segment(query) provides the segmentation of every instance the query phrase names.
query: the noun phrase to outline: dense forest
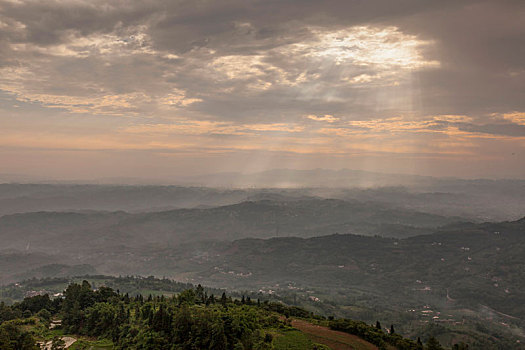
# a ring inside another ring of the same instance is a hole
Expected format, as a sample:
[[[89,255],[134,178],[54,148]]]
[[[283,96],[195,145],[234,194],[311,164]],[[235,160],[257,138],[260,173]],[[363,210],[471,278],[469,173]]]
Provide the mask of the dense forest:
[[[220,295],[209,294],[208,290],[199,285],[168,297],[138,294],[133,296],[105,286],[94,289],[87,280],[80,283],[71,283],[61,297],[50,298],[48,294],[29,297],[8,307],[3,301],[0,305],[0,349],[38,349],[38,344],[46,344],[53,349],[65,348],[65,339],[79,339],[69,348],[74,349],[101,348],[136,349],[331,349],[320,343],[329,338],[330,332],[339,331],[357,336],[361,344],[371,349],[443,349],[434,337],[425,338],[425,346],[419,338],[415,341],[403,337],[395,332],[394,325],[385,331],[378,321],[374,326],[358,321],[322,317],[300,308],[273,302],[253,300],[249,297],[233,298],[224,292]],[[314,342],[307,332],[303,333],[294,327],[294,322],[316,326],[325,331],[328,336],[319,343]],[[453,349],[467,349],[465,344],[456,344]]]

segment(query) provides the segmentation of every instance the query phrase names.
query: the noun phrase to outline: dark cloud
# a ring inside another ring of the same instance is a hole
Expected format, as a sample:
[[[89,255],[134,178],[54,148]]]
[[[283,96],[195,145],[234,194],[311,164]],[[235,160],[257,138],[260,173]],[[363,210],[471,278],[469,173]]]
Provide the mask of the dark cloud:
[[[317,27],[334,30],[360,25],[396,26],[403,32],[434,43],[422,49],[428,60],[440,61],[440,69],[420,69],[412,73],[412,93],[418,101],[416,112],[423,114],[486,114],[525,109],[525,47],[522,43],[525,31],[522,19],[525,7],[521,1],[423,1],[415,0],[389,1],[240,1],[121,1],[116,2],[94,1],[2,1],[0,13],[2,23],[0,45],[1,65],[36,65],[45,53],[30,57],[9,45],[26,44],[40,48],[61,45],[71,45],[93,35],[111,35],[125,42],[138,32],[148,36],[146,43],[157,55],[113,59],[97,57],[90,51],[90,58],[68,62],[59,57],[46,57],[54,85],[64,71],[64,90],[79,81],[94,80],[91,85],[112,93],[178,88],[204,100],[192,109],[203,108],[200,112],[221,117],[241,115],[249,104],[255,109],[268,108],[271,116],[277,107],[300,116],[309,110],[330,113],[363,115],[382,110],[366,101],[373,93],[366,87],[346,86],[336,82],[342,71],[337,67],[323,70],[317,80],[304,86],[303,94],[293,87],[283,87],[275,71],[266,71],[266,76],[235,80],[219,80],[203,68],[215,58],[227,55],[248,55],[265,54],[273,49],[310,39],[313,35],[310,28]],[[319,67],[292,57],[273,53],[263,60],[287,72],[291,83],[302,74],[317,74]],[[272,88],[240,98],[234,94],[256,84],[269,83]],[[161,57],[168,54],[179,55],[181,59],[167,61]],[[304,93],[304,89],[317,94],[319,99]],[[347,102],[329,100],[334,95]],[[137,79],[142,83],[143,90],[134,83]],[[93,50],[95,44],[89,44],[86,50]],[[233,93],[221,94],[224,89]],[[166,72],[173,73],[166,79]],[[407,93],[400,89],[397,94]]]
[[[428,129],[438,131],[443,131],[452,127],[464,132],[507,136],[516,137],[525,137],[525,125],[508,122],[503,123],[485,124],[477,124],[465,122],[454,122],[443,120],[435,120],[427,126]]]
[[[463,131],[488,134],[509,136],[520,137],[525,137],[525,125],[520,125],[509,123],[507,124],[485,124],[481,125],[469,124],[458,124],[458,129]]]
[[[276,152],[315,152],[317,146],[329,154],[331,142],[338,142],[348,152],[403,152],[411,157],[417,150],[450,154],[482,154],[523,147],[525,100],[525,3],[521,0],[447,0],[433,1],[411,0],[227,0],[221,1],[169,0],[66,0],[62,1],[0,0],[0,95],[10,96],[0,106],[0,122],[12,144],[34,144],[36,139],[23,133],[33,125],[52,134],[52,122],[62,125],[69,123],[76,133],[68,142],[73,144],[93,141],[92,148],[100,147],[94,138],[79,141],[85,129],[79,120],[93,120],[94,134],[107,129],[100,142],[109,147],[133,149],[139,141],[160,152],[168,145],[200,149],[194,145],[205,141],[210,148],[221,146],[228,138],[245,141],[245,148],[231,142],[231,152],[248,149],[259,141],[254,135],[278,135],[279,139],[263,139],[257,147],[285,144],[287,126],[304,128],[304,133],[290,132],[289,145]],[[141,140],[134,142],[122,136],[129,127],[149,131],[142,126],[155,126],[156,139],[149,139],[138,132],[133,135]],[[281,130],[258,128],[252,124],[273,124],[286,123]],[[467,143],[449,130],[475,134]],[[41,149],[54,148],[56,140],[50,137]],[[177,138],[168,136],[179,125],[187,125],[176,132]],[[311,138],[312,147],[299,148]],[[491,138],[482,134],[503,136]]]

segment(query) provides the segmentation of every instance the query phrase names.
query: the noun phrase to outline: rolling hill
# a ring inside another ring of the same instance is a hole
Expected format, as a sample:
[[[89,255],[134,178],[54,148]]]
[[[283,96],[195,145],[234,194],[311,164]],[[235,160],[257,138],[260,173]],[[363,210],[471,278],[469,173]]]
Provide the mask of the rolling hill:
[[[185,209],[148,213],[104,212],[42,212],[7,215],[0,218],[0,237],[4,242],[3,249],[15,249],[30,252],[44,252],[54,254],[84,253],[90,250],[104,251],[110,249],[125,247],[131,249],[135,249],[153,244],[166,245],[175,245],[183,243],[210,240],[232,240],[250,237],[255,238],[264,238],[284,236],[311,237],[332,234],[339,232],[350,232],[369,235],[379,235],[403,237],[427,233],[438,227],[460,221],[460,217],[446,217],[391,207],[387,205],[366,202],[310,198],[284,201],[267,200],[249,201],[232,205],[203,209]]]

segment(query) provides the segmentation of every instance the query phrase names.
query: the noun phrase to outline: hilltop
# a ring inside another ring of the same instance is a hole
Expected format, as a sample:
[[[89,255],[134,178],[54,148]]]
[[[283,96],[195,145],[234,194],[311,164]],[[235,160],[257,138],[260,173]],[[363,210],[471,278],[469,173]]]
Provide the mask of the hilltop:
[[[173,284],[178,293],[167,295],[123,294],[104,285],[94,289],[86,279],[79,283],[70,283],[63,292],[63,297],[51,298],[46,294],[28,297],[10,307],[0,303],[0,348],[5,349],[34,349],[36,342],[62,349],[66,345],[76,349],[87,348],[102,349],[106,348],[127,349],[189,349],[273,349],[277,350],[292,349],[302,350],[355,349],[371,350],[384,349],[397,349],[416,350],[423,349],[422,342],[410,340],[394,333],[394,325],[387,333],[378,323],[374,326],[358,321],[320,317],[303,309],[278,303],[251,299],[250,297],[234,298],[225,294],[215,296],[212,290],[199,286],[179,291],[179,284]],[[172,283],[148,278],[147,284],[170,288]],[[434,337],[428,337],[427,349],[433,344],[439,346]],[[128,282],[141,284],[144,279],[128,278]]]

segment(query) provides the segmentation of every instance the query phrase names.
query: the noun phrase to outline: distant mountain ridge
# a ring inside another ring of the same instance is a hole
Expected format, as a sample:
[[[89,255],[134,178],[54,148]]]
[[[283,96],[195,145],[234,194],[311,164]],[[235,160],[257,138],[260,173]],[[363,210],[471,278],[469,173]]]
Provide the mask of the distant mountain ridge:
[[[84,243],[93,249],[110,249],[117,246],[135,248],[155,244],[176,244],[206,240],[231,240],[250,237],[261,238],[280,236],[310,237],[331,234],[338,232],[344,233],[349,232],[371,235],[375,234],[398,237],[404,237],[430,232],[437,227],[461,221],[460,217],[446,217],[409,210],[392,208],[388,206],[374,203],[365,203],[353,200],[346,201],[332,199],[298,198],[293,200],[283,201],[268,200],[248,201],[226,206],[203,209],[181,209],[159,212],[133,214],[124,212],[42,212],[8,215],[0,218],[0,238],[5,242],[2,248],[47,252],[55,252],[65,248],[70,252],[86,250]]]
[[[288,170],[284,169],[251,174],[230,173],[191,177],[183,181],[185,185],[136,185],[52,183],[0,184],[0,215],[40,211],[82,211],[87,210],[104,211],[151,212],[185,208],[205,208],[229,205],[251,200],[269,199],[280,201],[315,198],[367,201],[434,214],[448,216],[456,215],[479,221],[499,221],[517,219],[523,214],[522,210],[525,206],[525,180],[469,180],[449,178],[439,178],[394,174],[385,174],[347,170]]]

